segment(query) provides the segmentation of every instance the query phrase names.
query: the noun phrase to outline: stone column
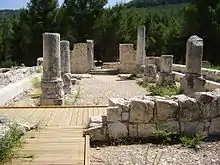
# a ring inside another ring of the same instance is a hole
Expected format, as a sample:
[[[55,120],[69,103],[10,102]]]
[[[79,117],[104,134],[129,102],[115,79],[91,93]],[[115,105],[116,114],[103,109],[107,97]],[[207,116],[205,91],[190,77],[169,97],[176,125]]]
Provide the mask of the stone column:
[[[44,33],[43,36],[43,74],[41,86],[42,92],[40,103],[42,105],[62,105],[63,103],[64,94],[63,89],[63,82],[61,78],[61,70],[60,49],[60,34],[56,33]]]
[[[137,42],[137,53],[136,57],[137,73],[139,74],[143,73],[143,71],[144,67],[143,67],[145,59],[145,26],[140,26],[139,28],[138,26]]]
[[[157,74],[157,69],[155,65],[153,64],[149,64],[145,66],[144,70],[144,74],[143,81],[149,83],[153,83],[157,82],[158,75]]]
[[[63,89],[65,94],[70,94],[72,91],[71,72],[70,74],[70,43],[71,42],[67,41],[64,40],[60,42],[60,46],[61,60],[61,76],[63,80],[64,85]]]
[[[173,67],[172,69],[173,61],[173,55],[162,55],[160,59],[160,69],[159,78],[157,84],[159,86],[174,86],[175,84],[175,74],[172,73]]]
[[[88,60],[89,66],[89,70],[92,70],[94,67],[94,41],[92,40],[87,40],[87,44],[88,50],[87,48],[88,52],[87,51],[88,55]]]
[[[188,39],[186,47],[186,72],[184,77],[180,80],[181,87],[186,95],[192,95],[196,92],[201,92],[205,91],[204,84],[205,86],[205,80],[202,76],[201,72],[203,53],[203,39],[195,35],[193,36],[192,36]]]

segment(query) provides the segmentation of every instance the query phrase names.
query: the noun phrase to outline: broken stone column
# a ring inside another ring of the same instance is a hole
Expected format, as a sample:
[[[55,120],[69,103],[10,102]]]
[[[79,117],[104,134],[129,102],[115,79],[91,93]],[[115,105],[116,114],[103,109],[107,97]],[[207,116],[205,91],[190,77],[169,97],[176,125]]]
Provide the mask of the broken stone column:
[[[204,84],[205,86],[205,80],[202,76],[201,71],[202,64],[203,50],[203,39],[195,35],[193,36],[192,36],[188,39],[186,47],[186,69],[185,76],[180,80],[181,87],[186,95],[192,95],[196,92],[201,92],[205,91]]]
[[[40,104],[45,106],[52,105],[62,105],[63,103],[64,94],[63,87],[63,82],[61,76],[61,68],[60,47],[60,34],[56,33],[44,33],[43,36],[43,73],[41,85],[42,93],[40,100]]]
[[[171,86],[175,85],[175,75],[176,74],[172,73],[173,67],[172,69],[173,61],[173,55],[162,55],[160,59],[160,69],[159,78],[157,84],[158,86],[162,86],[166,87],[167,86]]]
[[[143,74],[144,70],[144,67],[143,67],[145,59],[145,26],[140,26],[139,28],[138,26],[137,46],[136,64],[137,66],[136,65],[137,69],[137,74]]]
[[[143,81],[149,83],[153,83],[157,82],[157,77],[158,77],[157,73],[157,69],[155,65],[153,64],[149,64],[145,66],[144,73]]]
[[[94,41],[92,40],[87,40],[87,44],[88,52],[87,51],[88,55],[88,61],[89,65],[88,63],[89,67],[89,68],[91,71],[94,67]]]
[[[70,94],[72,91],[71,72],[70,74],[70,43],[71,42],[67,41],[64,40],[60,42],[60,46],[61,60],[61,76],[63,80],[64,85],[63,89],[65,94]]]

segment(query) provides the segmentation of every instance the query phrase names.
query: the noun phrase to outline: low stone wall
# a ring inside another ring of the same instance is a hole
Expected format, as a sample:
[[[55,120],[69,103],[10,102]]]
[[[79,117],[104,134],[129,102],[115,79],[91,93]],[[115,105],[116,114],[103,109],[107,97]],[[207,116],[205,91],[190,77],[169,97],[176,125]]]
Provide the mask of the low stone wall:
[[[91,135],[92,140],[105,140],[110,139],[130,137],[141,138],[145,138],[154,136],[154,130],[162,130],[170,132],[178,132],[184,135],[191,135],[196,133],[203,132],[209,135],[220,135],[220,91],[219,89],[212,92],[203,92],[197,93],[197,98],[191,98],[184,95],[180,95],[169,98],[162,97],[156,96],[150,96],[138,97],[127,100],[122,98],[118,98],[110,99],[109,106],[107,110],[107,116],[93,117],[91,118],[89,126],[90,128],[85,131],[85,134]]]
[[[120,64],[119,68],[119,72],[122,73],[135,73],[136,65],[136,52],[134,48],[133,49],[133,44],[120,44],[119,47]]]
[[[119,69],[120,63],[118,62],[106,62],[108,63],[103,63],[103,64],[102,68],[105,69]]]
[[[18,81],[14,83],[8,85],[0,89],[0,106],[3,106],[8,102],[17,96],[29,89],[32,88],[32,82],[30,81],[34,80],[32,79],[36,77],[40,78],[42,74],[38,73],[39,74],[35,74]]]
[[[202,68],[202,74],[205,79],[216,81],[220,81],[220,70],[209,69],[203,68]],[[187,66],[178,64],[173,64],[173,71],[184,73],[185,73],[185,67]]]
[[[220,88],[220,83],[208,80],[207,79],[204,88],[205,86],[205,90],[210,91],[212,91],[218,88]],[[173,72],[175,75],[175,81],[180,82],[180,80],[183,76],[184,77],[185,74],[178,72]]]
[[[3,87],[20,80],[25,78],[38,72],[40,72],[40,68],[41,69],[43,68],[40,66],[36,66],[32,67],[24,67],[16,69],[14,68],[7,69],[1,68],[0,70],[3,72],[0,72],[0,88],[4,88]]]

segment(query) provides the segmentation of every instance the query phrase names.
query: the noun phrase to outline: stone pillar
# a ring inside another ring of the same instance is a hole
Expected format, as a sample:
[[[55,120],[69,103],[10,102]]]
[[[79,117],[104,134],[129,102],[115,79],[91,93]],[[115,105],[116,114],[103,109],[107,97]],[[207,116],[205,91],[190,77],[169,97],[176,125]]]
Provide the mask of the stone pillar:
[[[139,28],[138,26],[137,42],[137,53],[136,57],[137,73],[139,74],[143,73],[143,71],[144,67],[143,67],[145,59],[145,26],[140,26]]]
[[[155,65],[153,64],[149,64],[145,66],[144,70],[144,74],[143,81],[149,83],[156,83],[157,81],[158,76],[157,73],[157,69]]]
[[[88,52],[87,51],[88,55],[88,61],[90,70],[92,70],[94,67],[94,41],[92,40],[87,40],[87,44]]]
[[[188,39],[186,47],[186,69],[185,76],[180,80],[181,87],[186,95],[192,95],[196,92],[201,92],[205,91],[204,84],[205,86],[205,80],[202,76],[201,71],[202,64],[203,50],[203,39],[195,35],[193,36],[192,36]]]
[[[41,85],[42,93],[40,101],[40,104],[43,105],[47,106],[52,105],[62,105],[63,103],[64,94],[63,89],[63,82],[61,76],[61,69],[60,48],[60,34],[56,33],[44,33],[43,36],[43,75]]]
[[[172,73],[173,67],[172,69],[173,61],[173,55],[162,55],[160,59],[160,69],[159,78],[157,84],[159,86],[174,86],[175,84],[175,74]]]
[[[65,94],[70,94],[72,91],[71,72],[70,74],[70,45],[69,41],[66,41],[64,40],[60,42],[60,46],[61,60],[61,76],[63,80],[64,85],[63,89]]]

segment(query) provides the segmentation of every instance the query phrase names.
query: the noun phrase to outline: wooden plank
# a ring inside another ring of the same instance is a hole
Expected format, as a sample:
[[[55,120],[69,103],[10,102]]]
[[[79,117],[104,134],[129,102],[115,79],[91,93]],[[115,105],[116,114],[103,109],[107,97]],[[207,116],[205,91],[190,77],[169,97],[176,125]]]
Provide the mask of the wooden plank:
[[[90,139],[89,135],[86,135],[85,138],[85,148],[84,161],[84,165],[89,165],[90,163]]]

